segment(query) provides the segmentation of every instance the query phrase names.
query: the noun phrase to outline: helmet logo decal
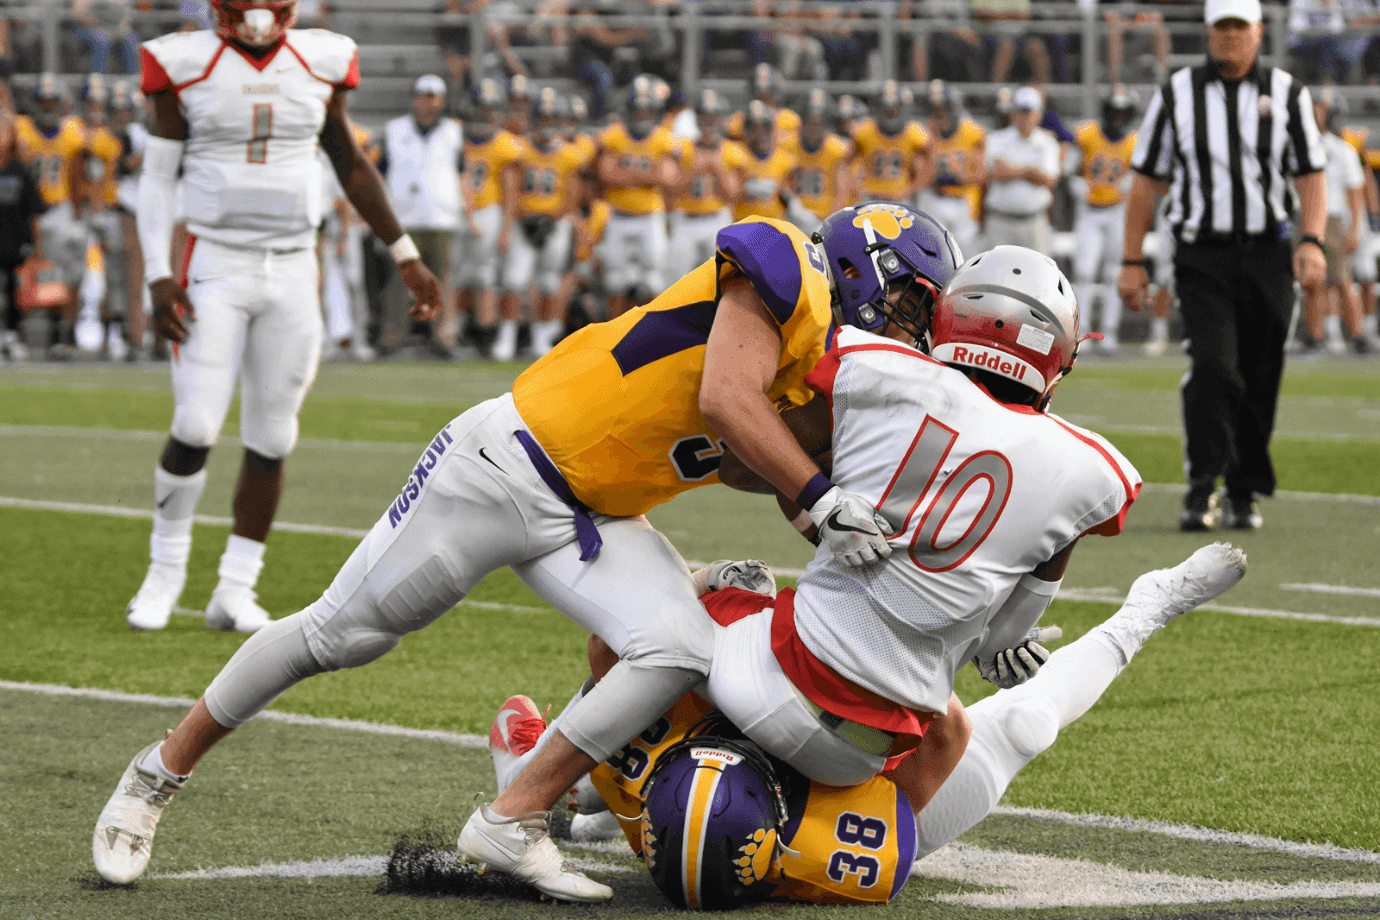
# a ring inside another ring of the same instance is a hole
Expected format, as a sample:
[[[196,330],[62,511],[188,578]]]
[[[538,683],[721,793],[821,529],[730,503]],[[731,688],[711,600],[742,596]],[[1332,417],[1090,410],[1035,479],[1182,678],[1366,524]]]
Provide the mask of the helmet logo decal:
[[[1017,340],[1018,344],[1029,348],[1043,355],[1048,355],[1055,341],[1055,336],[1050,333],[1028,324],[1022,324]]]
[[[649,870],[655,868],[657,855],[657,842],[650,814],[644,806],[641,816],[641,832],[642,850],[640,855]]]
[[[873,203],[859,207],[853,221],[854,226],[865,230],[869,225],[878,236],[893,240],[900,238],[903,229],[909,229],[913,224],[913,220],[908,209],[893,204],[881,203]]]
[[[949,342],[936,345],[932,351],[932,357],[944,363],[956,364],[986,370],[1030,387],[1038,391],[1043,391],[1047,385],[1043,375],[1031,364],[1004,351],[978,344]]]
[[[776,829],[763,829],[759,828],[747,842],[738,851],[739,855],[735,862],[737,875],[744,885],[750,885],[765,878],[773,866],[777,844]]]

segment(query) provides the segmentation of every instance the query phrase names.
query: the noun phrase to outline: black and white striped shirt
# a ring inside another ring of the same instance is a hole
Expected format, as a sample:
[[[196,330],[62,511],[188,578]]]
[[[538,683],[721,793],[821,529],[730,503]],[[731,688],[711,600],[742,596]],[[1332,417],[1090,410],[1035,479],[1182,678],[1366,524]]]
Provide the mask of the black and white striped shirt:
[[[1212,61],[1175,71],[1155,95],[1146,111],[1131,162],[1133,169],[1153,179],[1170,183],[1165,212],[1177,239],[1184,242],[1230,239],[1276,238],[1295,207],[1288,179],[1322,170],[1326,160],[1307,88],[1282,69],[1256,66],[1242,81],[1222,81]]]

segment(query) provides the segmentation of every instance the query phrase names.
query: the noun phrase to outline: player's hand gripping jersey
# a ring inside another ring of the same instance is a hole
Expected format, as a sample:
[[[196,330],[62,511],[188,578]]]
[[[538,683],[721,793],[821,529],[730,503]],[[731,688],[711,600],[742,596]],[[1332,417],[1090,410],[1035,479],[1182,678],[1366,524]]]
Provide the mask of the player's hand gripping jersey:
[[[288,31],[281,45],[260,59],[251,57],[211,30],[170,34],[141,45],[143,93],[175,92],[188,121],[195,129],[188,138],[183,159],[184,215],[191,234],[236,247],[304,248],[313,246],[322,215],[321,161],[317,156],[318,141],[326,116],[326,105],[337,89],[352,89],[359,84],[358,53],[353,39],[315,28]]]
[[[778,842],[770,829],[758,839],[712,842],[734,850],[724,855],[737,865],[737,878],[757,899],[756,886],[764,888],[761,898],[835,904],[886,903],[902,889],[910,874],[916,850],[917,828],[912,805],[894,783],[879,776],[858,786],[832,787],[806,780],[778,761],[773,764],[784,788],[787,816]],[[647,781],[661,758],[715,710],[693,693],[682,698],[669,712],[591,774],[593,783],[619,822],[632,850],[652,867],[658,860],[671,863],[672,870],[715,864],[715,854],[692,859],[679,852],[661,852],[644,837],[650,829],[642,819]],[[704,808],[716,800],[709,789],[693,799],[685,817],[686,839],[707,822]],[[695,896],[694,878],[689,885],[678,886]],[[700,881],[700,894],[707,895],[702,887],[713,880]]]
[[[833,406],[834,483],[873,501],[894,528],[893,552],[881,568],[858,572],[845,568],[825,548],[818,553],[797,586],[794,602],[795,631],[810,653],[849,681],[909,708],[944,713],[957,669],[982,646],[995,614],[1021,578],[1085,533],[1117,534],[1141,482],[1134,467],[1102,437],[1032,408],[1001,404],[963,373],[900,344],[850,327],[841,327],[833,348],[806,379]],[[982,346],[957,346],[989,352],[991,360],[1020,361]]]
[[[811,396],[803,378],[819,359],[831,319],[830,290],[821,254],[799,229],[782,221],[754,218],[727,227],[718,234],[716,259],[697,267],[655,300],[610,322],[590,325],[565,339],[514,381],[513,396],[519,413],[581,501],[600,513],[616,516],[639,515],[689,489],[717,482],[723,443],[700,414],[698,400],[706,346],[722,283],[737,276],[749,280],[780,329],[782,348],[775,378],[766,395],[782,409],[807,403]]]

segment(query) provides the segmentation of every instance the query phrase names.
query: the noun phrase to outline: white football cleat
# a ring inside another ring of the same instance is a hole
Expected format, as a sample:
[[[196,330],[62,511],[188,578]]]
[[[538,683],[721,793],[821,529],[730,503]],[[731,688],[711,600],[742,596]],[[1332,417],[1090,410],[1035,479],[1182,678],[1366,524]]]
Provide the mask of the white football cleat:
[[[205,612],[206,626],[211,629],[244,633],[252,633],[267,625],[272,619],[268,612],[256,603],[256,592],[247,586],[221,584],[215,590]]]
[[[186,568],[152,562],[139,590],[127,606],[126,619],[131,629],[138,631],[154,631],[163,629],[167,624],[173,609],[183,590],[186,579]]]
[[[692,573],[698,595],[730,587],[734,587],[775,598],[776,586],[774,575],[770,567],[760,560],[718,560]]]
[[[97,872],[106,881],[117,884],[129,884],[143,874],[149,861],[153,837],[163,809],[183,784],[143,770],[139,764],[157,746],[156,742],[139,752],[128,766],[114,792],[100,814],[93,834],[92,855]]]
[[[1247,567],[1247,557],[1243,551],[1224,543],[1213,543],[1198,550],[1184,562],[1172,568],[1156,570],[1143,574],[1134,582],[1122,607],[1107,623],[1125,627],[1142,644],[1176,617],[1219,596],[1242,579]]]
[[[584,843],[612,840],[622,836],[622,828],[613,812],[606,810],[593,814],[577,814],[572,819],[570,834],[574,841]]]
[[[559,900],[581,902],[600,902],[612,899],[612,889],[587,877],[564,859],[549,836],[549,812],[536,812],[513,818],[504,818],[494,814],[482,803],[472,815],[460,834],[457,846],[459,858],[479,863],[481,870],[489,869],[504,872],[530,885],[543,894]]]
[[[500,796],[508,785],[513,766],[519,758],[531,751],[548,726],[534,702],[526,695],[516,695],[507,699],[496,715],[489,735],[489,746],[498,784],[498,792]]]

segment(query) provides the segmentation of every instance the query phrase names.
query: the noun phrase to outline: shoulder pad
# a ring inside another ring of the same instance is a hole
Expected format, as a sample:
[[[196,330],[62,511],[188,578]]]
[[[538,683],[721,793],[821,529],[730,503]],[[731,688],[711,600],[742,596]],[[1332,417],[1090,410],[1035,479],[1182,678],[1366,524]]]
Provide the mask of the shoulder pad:
[[[141,46],[142,75],[141,80],[141,92],[150,93],[178,87],[195,80],[203,75],[222,46],[222,40],[213,31],[204,30],[192,32],[174,32],[146,42]]]
[[[719,231],[716,241],[718,266],[730,265],[752,284],[778,325],[785,325],[796,311],[804,281],[801,263],[802,255],[800,243],[806,242],[802,233],[791,224],[768,219],[749,219],[731,225]]]
[[[358,48],[354,40],[346,36],[323,29],[293,30],[288,31],[285,42],[297,55],[312,75],[325,82],[345,88],[353,88],[359,84]]]

